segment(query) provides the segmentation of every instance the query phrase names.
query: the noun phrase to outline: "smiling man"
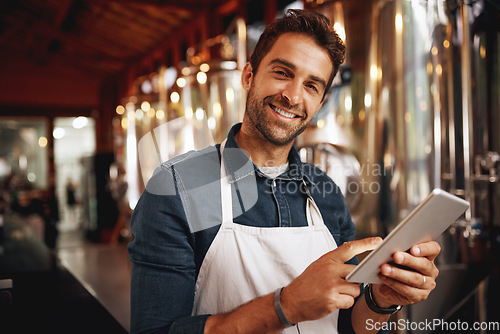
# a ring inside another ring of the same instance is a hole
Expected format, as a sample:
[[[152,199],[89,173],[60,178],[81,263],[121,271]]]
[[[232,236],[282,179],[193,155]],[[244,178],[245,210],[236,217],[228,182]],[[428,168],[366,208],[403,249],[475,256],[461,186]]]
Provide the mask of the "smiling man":
[[[243,87],[248,91],[247,103],[242,127],[236,136],[237,141],[241,138],[242,143],[258,142],[265,155],[264,159],[269,160],[267,152],[278,153],[284,157],[278,161],[272,161],[276,164],[284,164],[295,138],[306,129],[314,116],[321,106],[330,74],[333,72],[333,65],[327,51],[318,45],[307,35],[296,33],[285,33],[278,38],[268,54],[263,58],[257,71],[253,70],[251,63],[247,63],[243,71],[242,80]],[[258,159],[252,152],[252,161],[260,166]]]
[[[205,151],[186,154],[163,164],[158,168],[138,204],[132,218],[132,230],[135,240],[129,244],[130,259],[133,263],[131,296],[132,306],[131,332],[186,333],[327,333],[370,332],[367,323],[382,323],[404,305],[424,300],[434,287],[438,271],[433,261],[439,253],[438,243],[430,242],[414,246],[409,253],[396,252],[393,261],[399,266],[383,264],[380,277],[384,284],[369,286],[363,298],[359,298],[361,286],[344,280],[356,263],[355,255],[377,247],[381,238],[370,238],[354,241],[354,225],[340,190],[327,175],[313,165],[303,164],[293,144],[295,139],[309,124],[322,105],[333,78],[343,60],[345,47],[325,17],[314,12],[295,10],[268,26],[259,41],[249,63],[243,68],[242,85],[248,92],[245,116],[242,123],[234,126],[223,143]],[[193,216],[200,217],[201,223],[193,224]]]

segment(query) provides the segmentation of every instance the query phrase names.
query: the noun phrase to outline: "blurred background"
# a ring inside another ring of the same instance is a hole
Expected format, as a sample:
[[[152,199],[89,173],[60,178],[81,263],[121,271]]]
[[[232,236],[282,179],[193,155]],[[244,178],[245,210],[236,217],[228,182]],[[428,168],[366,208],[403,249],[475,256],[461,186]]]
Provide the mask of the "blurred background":
[[[144,0],[2,0],[0,4],[0,210],[0,333],[30,333],[35,328],[52,333],[127,333],[129,329],[130,264],[125,246],[130,240],[130,216],[156,165],[181,153],[221,142],[233,124],[242,120],[246,95],[240,84],[240,73],[265,26],[290,8],[310,8],[327,16],[347,46],[347,58],[335,79],[327,101],[309,127],[295,142],[303,160],[319,165],[340,185],[352,213],[359,238],[373,235],[386,236],[433,188],[441,188],[470,202],[470,209],[438,239],[443,249],[436,261],[440,270],[438,286],[426,302],[405,308],[393,320],[404,319],[417,323],[439,319],[450,322],[482,323],[478,330],[469,328],[468,333],[494,333],[500,330],[487,324],[500,321],[500,128],[500,2],[496,0],[312,0],[295,1],[277,0]],[[398,333],[444,333],[444,329],[408,328],[391,330]]]

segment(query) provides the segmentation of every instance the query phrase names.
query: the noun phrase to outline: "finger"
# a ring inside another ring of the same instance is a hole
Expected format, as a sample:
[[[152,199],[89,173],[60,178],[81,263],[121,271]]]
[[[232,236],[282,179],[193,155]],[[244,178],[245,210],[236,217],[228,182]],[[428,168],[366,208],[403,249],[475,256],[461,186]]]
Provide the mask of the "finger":
[[[336,299],[338,309],[348,309],[354,304],[356,295],[354,296],[347,294],[339,294]]]
[[[425,257],[432,261],[438,256],[441,250],[441,246],[435,241],[431,241],[423,243],[413,246],[410,251],[412,255],[421,257]]]
[[[388,264],[384,264],[381,268],[381,276],[386,277],[412,287],[426,290],[435,288],[435,282],[433,277],[422,274],[418,272],[407,270],[392,266]]]
[[[360,295],[361,290],[360,289],[360,285],[356,283],[352,283],[345,281],[344,282],[336,285],[335,289],[339,295],[348,295],[354,298],[355,298]]]
[[[336,269],[334,269],[342,279],[345,279],[356,267],[356,265],[348,264],[340,264],[342,265],[334,268]],[[354,283],[350,283],[348,284],[352,284]]]
[[[422,280],[423,278],[422,284],[418,287],[422,289],[423,288],[425,288],[426,282],[427,279],[425,275],[422,275]]]
[[[356,265],[346,264],[342,263],[338,264],[332,269],[336,275],[342,279],[342,282],[331,280],[331,284],[339,288],[337,289],[343,294],[348,294],[356,298],[360,293],[360,286],[358,283],[354,283],[346,281],[345,278],[355,269]]]
[[[402,299],[396,303],[401,304],[415,303],[426,299],[432,290],[429,288],[425,289],[416,287],[406,284],[394,279],[381,275],[379,277],[383,283],[389,287],[400,295]],[[426,280],[425,284],[428,285],[430,281]],[[435,283],[433,279],[430,280]]]
[[[379,237],[371,237],[373,238],[368,238],[346,242],[342,245],[333,251],[327,254],[331,260],[342,263],[346,262],[355,256],[362,253],[375,249],[383,240]]]
[[[427,257],[417,257],[405,252],[396,252],[393,256],[394,263],[402,269],[405,269],[411,271],[416,271],[423,274],[434,277],[437,276],[437,269],[434,262],[430,261]]]

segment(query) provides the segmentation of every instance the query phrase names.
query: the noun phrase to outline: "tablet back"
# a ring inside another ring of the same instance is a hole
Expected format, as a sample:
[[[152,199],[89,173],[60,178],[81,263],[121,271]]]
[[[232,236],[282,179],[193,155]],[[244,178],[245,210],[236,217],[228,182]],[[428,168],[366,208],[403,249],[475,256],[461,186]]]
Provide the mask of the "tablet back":
[[[346,279],[351,282],[380,284],[382,282],[377,278],[382,264],[392,261],[392,255],[397,251],[407,251],[414,245],[419,243],[436,239],[441,234],[463,214],[469,208],[469,203],[462,199],[450,194],[443,190],[439,189],[434,189],[408,216],[395,227],[378,247],[374,250],[348,275]]]

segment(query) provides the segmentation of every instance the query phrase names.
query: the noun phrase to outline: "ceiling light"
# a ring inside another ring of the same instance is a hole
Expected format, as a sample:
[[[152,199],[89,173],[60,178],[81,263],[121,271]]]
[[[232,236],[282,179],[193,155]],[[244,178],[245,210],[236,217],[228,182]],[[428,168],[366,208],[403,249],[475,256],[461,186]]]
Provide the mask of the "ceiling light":
[[[181,88],[183,88],[186,84],[186,82],[187,84],[186,79],[182,78],[178,78],[176,81],[177,85]]]
[[[179,93],[175,92],[172,92],[170,96],[171,101],[174,103],[178,103],[180,101],[180,97]]]
[[[41,136],[38,141],[38,145],[42,148],[46,147],[48,143],[48,141],[46,137],[42,136]]]
[[[88,120],[86,117],[80,116],[73,120],[73,127],[76,129],[80,129],[84,127],[88,124]]]
[[[27,177],[28,181],[32,183],[36,181],[36,174],[32,172],[29,172],[27,175]]]
[[[188,67],[184,67],[181,71],[182,75],[187,76],[190,74],[190,69]]]
[[[159,120],[161,120],[165,118],[165,112],[162,110],[160,109],[156,111],[156,118]]]
[[[116,112],[118,115],[122,115],[125,111],[125,110],[124,106],[120,105],[119,104],[116,108]]]
[[[151,107],[150,103],[147,101],[143,101],[141,104],[141,109],[146,112],[149,111],[149,110]]]
[[[204,63],[200,65],[200,71],[205,72],[207,72],[211,69],[210,68],[209,64],[205,63]]]
[[[234,61],[222,61],[220,65],[221,69],[228,70],[233,70],[237,68],[237,63]]]
[[[204,110],[200,108],[197,108],[195,114],[196,119],[200,121],[203,120],[204,116]]]
[[[202,72],[198,72],[196,76],[197,80],[200,84],[205,84],[207,80],[207,76],[206,73]]]
[[[175,82],[175,81],[177,77],[177,71],[175,67],[168,67],[164,72],[164,80],[166,89],[170,89]]]
[[[144,80],[141,85],[141,89],[144,94],[151,94],[153,92],[153,88],[152,83],[148,80]]]
[[[57,127],[58,128],[54,128],[53,133],[53,137],[56,139],[60,139],[64,137],[65,135],[65,130],[63,128]]]

